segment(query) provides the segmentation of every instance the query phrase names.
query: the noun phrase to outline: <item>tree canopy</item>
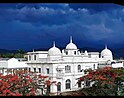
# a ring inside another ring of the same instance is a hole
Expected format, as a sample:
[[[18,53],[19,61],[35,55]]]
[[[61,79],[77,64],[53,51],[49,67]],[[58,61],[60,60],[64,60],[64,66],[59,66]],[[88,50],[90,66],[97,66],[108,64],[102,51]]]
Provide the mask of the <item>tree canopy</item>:
[[[107,67],[96,69],[98,70],[86,69],[85,72],[85,76],[83,76],[78,79],[78,83],[80,82],[84,82],[84,88],[82,89],[87,95],[94,96],[120,96],[124,95],[124,68],[114,68],[106,66]],[[89,85],[86,85],[86,83],[88,83],[89,81]]]

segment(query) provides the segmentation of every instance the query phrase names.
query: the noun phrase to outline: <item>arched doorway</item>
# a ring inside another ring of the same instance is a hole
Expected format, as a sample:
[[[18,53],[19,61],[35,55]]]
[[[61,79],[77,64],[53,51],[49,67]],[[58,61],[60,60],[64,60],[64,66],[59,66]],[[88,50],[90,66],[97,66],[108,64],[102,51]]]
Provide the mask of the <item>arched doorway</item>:
[[[67,78],[66,83],[65,87],[66,85],[66,89],[71,89],[71,83],[70,79],[68,79]]]
[[[81,82],[78,82],[78,88],[81,88]]]
[[[57,85],[57,91],[59,91],[60,93],[61,89],[61,82],[58,82]]]

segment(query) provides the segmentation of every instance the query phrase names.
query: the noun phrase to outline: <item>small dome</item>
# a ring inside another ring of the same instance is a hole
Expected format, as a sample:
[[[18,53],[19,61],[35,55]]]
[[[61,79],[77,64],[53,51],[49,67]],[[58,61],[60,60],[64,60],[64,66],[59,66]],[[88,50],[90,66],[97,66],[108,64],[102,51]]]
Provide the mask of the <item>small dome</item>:
[[[13,61],[17,62],[19,61],[15,58],[12,58],[8,60],[9,62]]]
[[[66,49],[77,49],[77,46],[73,43],[72,42],[72,38],[70,38],[70,42],[66,47]]]
[[[108,49],[107,48],[106,46],[105,49],[101,51],[101,57],[104,56],[112,56],[112,52]]]
[[[53,56],[57,55],[61,55],[61,52],[59,48],[55,47],[55,42],[53,46],[53,47],[48,50],[48,55]]]

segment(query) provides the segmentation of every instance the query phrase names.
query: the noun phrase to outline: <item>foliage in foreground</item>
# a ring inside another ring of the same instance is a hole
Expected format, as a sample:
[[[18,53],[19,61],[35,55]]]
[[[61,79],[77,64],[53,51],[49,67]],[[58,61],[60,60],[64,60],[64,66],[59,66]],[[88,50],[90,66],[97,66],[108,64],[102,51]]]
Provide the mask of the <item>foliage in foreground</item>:
[[[96,70],[89,69],[85,70],[86,75],[79,78],[78,83],[83,82],[85,83],[83,84],[88,84],[89,82],[89,85],[85,86],[87,85],[84,85],[84,89],[82,91],[86,93],[87,95],[92,96],[123,96],[124,94],[124,68],[114,68],[106,66],[105,68],[100,68]]]
[[[36,73],[30,72],[26,70],[15,70],[13,74],[9,74],[4,76],[5,75],[0,74],[0,96],[35,96],[37,95],[37,91],[40,87],[39,83],[40,84],[42,83],[44,86],[43,90],[52,84],[53,83],[49,80],[48,76],[44,76],[40,74],[38,76]]]

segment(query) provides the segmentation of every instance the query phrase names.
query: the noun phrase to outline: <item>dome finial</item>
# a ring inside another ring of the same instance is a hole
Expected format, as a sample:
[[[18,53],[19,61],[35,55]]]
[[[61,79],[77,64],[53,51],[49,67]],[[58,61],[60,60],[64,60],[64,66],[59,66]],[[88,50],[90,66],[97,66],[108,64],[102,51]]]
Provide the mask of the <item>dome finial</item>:
[[[105,43],[105,49],[107,49],[107,45]]]
[[[86,49],[84,53],[86,54],[84,55],[88,55],[88,53]]]
[[[55,47],[55,41],[53,41],[53,47]]]
[[[72,36],[70,36],[70,43],[72,43]]]

